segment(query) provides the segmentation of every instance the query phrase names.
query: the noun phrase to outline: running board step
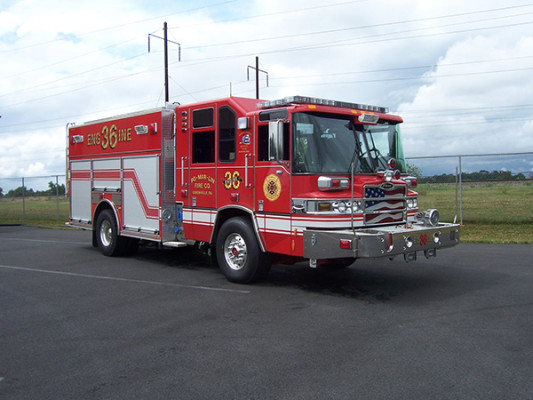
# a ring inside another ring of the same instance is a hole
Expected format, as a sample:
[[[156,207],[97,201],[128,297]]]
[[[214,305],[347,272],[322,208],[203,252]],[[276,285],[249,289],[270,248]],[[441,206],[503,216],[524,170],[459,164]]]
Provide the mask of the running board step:
[[[175,248],[185,247],[188,246],[188,243],[184,242],[176,241],[170,241],[162,243],[163,246]]]

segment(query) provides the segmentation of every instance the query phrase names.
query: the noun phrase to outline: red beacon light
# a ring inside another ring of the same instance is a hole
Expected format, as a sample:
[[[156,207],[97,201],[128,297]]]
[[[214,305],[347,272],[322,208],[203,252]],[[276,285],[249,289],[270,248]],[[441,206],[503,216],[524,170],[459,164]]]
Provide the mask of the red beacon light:
[[[412,188],[416,188],[417,186],[417,177],[409,176],[404,179],[408,186]]]
[[[390,158],[387,163],[388,169],[384,172],[383,173],[384,181],[389,182],[394,179],[396,180],[400,179],[401,175],[400,171],[398,169],[394,169],[396,168],[396,161],[394,158]]]

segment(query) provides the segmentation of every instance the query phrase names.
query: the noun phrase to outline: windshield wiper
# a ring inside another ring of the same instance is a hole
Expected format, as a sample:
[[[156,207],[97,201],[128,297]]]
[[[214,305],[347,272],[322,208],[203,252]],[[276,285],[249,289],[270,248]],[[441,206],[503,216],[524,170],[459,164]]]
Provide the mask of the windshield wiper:
[[[353,123],[349,122],[350,123],[346,126],[350,129],[351,129],[354,136],[355,142],[355,147],[351,161],[348,167],[348,173],[351,173],[351,171],[355,171],[362,157],[361,146],[361,145],[360,141],[358,137],[358,133]],[[358,161],[357,165],[354,165],[354,164],[356,160]],[[353,169],[352,167],[353,164]]]
[[[376,164],[378,164],[376,167],[376,173],[380,166],[379,163],[386,170],[388,165],[388,161],[387,160],[378,149],[374,146],[375,147],[369,151],[374,153],[376,156],[377,157],[372,157],[375,162],[376,160]]]

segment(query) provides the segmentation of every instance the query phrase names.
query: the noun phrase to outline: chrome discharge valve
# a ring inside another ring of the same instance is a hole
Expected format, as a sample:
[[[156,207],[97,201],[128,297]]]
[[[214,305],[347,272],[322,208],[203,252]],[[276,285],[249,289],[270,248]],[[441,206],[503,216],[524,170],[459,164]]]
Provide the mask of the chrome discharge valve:
[[[420,212],[416,215],[416,220],[423,223],[424,225],[429,226],[434,226],[432,227],[438,226],[438,225],[440,221],[440,216],[438,210],[434,209],[428,209],[428,210]]]

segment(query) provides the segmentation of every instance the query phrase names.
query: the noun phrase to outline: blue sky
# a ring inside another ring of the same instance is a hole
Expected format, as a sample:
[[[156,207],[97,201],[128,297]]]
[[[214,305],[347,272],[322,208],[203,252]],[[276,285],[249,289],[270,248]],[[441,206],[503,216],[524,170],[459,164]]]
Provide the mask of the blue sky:
[[[65,174],[65,127],[68,122],[79,122],[163,105],[162,43],[152,40],[152,52],[147,52],[148,33],[161,34],[164,20],[168,22],[170,39],[181,44],[181,62],[175,45],[170,46],[170,99],[182,104],[228,96],[231,86],[233,95],[254,97],[255,85],[246,79],[247,66],[254,64],[256,55],[260,57],[260,67],[269,73],[269,88],[262,78],[261,98],[272,99],[297,94],[387,106],[404,117],[404,146],[408,156],[499,153],[533,151],[533,3],[522,0],[498,1],[421,0],[291,1],[272,0],[126,1],[1,0],[0,6],[0,187],[7,187],[2,179],[25,176]],[[533,170],[533,156],[524,156],[522,161],[492,160],[489,169],[512,168],[525,172]],[[456,159],[438,161],[450,173],[455,171]],[[436,165],[433,161],[422,168],[424,173],[431,174]]]

